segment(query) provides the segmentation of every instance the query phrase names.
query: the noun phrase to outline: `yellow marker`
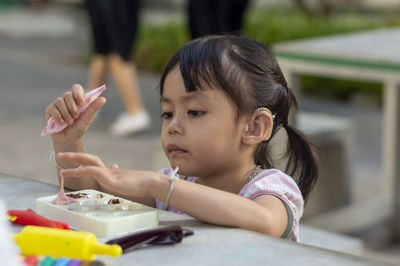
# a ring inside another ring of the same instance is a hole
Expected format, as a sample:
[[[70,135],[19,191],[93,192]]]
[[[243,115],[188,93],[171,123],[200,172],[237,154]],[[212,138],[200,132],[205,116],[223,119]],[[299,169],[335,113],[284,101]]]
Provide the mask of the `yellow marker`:
[[[122,252],[120,245],[107,245],[98,243],[95,235],[91,233],[60,229],[37,226],[31,226],[29,225],[24,227],[20,233],[15,235],[15,241],[19,246],[22,254],[27,255],[49,255],[56,258],[63,256],[63,257],[86,260],[93,260],[96,254],[110,255],[116,257],[120,256]]]

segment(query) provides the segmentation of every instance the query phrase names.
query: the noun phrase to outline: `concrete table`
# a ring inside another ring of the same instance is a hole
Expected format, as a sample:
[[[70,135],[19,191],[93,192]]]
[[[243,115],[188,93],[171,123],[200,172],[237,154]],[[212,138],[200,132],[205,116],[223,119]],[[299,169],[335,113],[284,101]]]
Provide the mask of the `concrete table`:
[[[160,225],[179,225],[194,230],[195,234],[184,239],[182,243],[171,246],[148,246],[115,258],[104,256],[97,256],[97,259],[104,261],[108,265],[172,265],[176,266],[183,265],[242,265],[246,263],[258,265],[301,265],[389,265],[382,262],[334,251],[296,243],[286,240],[278,239],[245,230],[215,226],[203,223],[188,216],[181,215],[160,211],[159,215]],[[54,194],[58,192],[58,187],[30,179],[0,174],[0,197],[4,200],[7,209],[25,209],[30,208],[35,209],[35,202],[37,198]],[[14,231],[18,232],[22,226],[13,226]]]
[[[273,50],[288,81],[289,85],[299,97],[301,92],[299,77],[304,74],[327,77],[369,81],[382,83],[384,90],[384,99],[383,103],[384,119],[382,127],[383,131],[383,178],[385,194],[390,196],[393,200],[393,228],[394,234],[400,237],[400,138],[399,124],[400,116],[400,28],[393,28],[338,35],[281,43],[274,45]]]

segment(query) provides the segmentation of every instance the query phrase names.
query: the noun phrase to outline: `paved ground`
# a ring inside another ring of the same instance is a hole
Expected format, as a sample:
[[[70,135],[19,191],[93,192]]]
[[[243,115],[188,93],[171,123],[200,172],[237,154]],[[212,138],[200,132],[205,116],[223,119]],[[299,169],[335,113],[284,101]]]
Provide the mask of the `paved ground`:
[[[88,41],[85,21],[79,13],[56,9],[48,10],[0,10],[0,125],[0,172],[15,175],[29,177],[52,183],[56,180],[53,165],[47,161],[52,148],[48,137],[41,137],[40,133],[45,123],[43,114],[46,106],[56,97],[60,95],[74,83],[86,84],[87,72],[86,58],[88,53]],[[159,75],[140,73],[139,80],[144,99],[153,119],[153,124],[150,130],[131,138],[118,139],[108,135],[107,128],[112,120],[122,109],[121,102],[112,81],[108,83],[109,89],[106,93],[107,103],[86,136],[86,147],[88,151],[100,155],[108,165],[116,161],[121,167],[158,170],[162,165],[158,162],[163,162],[162,156],[159,152],[160,113],[157,88]],[[363,107],[322,101],[305,97],[302,101],[301,109],[348,117],[354,124],[354,136],[351,153],[352,193],[354,201],[363,201],[381,191],[380,177],[381,173],[380,151],[381,147],[381,110],[376,107]],[[392,256],[398,252],[398,248],[386,248],[387,256]],[[24,25],[30,25],[28,31]]]

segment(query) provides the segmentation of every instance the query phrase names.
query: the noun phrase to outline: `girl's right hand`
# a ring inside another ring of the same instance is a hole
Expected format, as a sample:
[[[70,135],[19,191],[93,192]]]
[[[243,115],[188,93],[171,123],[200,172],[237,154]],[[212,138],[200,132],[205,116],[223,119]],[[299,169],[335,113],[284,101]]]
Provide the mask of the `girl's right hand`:
[[[107,168],[101,159],[97,156],[91,154],[79,152],[60,152],[57,156],[57,161],[69,161],[82,166],[75,168],[67,168],[60,171],[60,173],[63,177],[72,178],[77,178],[83,180],[96,180],[102,188],[115,193],[130,197],[146,197],[150,196],[150,182],[155,179],[152,177],[163,175],[158,173],[149,171],[141,171],[125,169],[120,169],[115,163],[111,168]],[[169,176],[167,176],[168,180],[169,185]]]
[[[94,118],[98,110],[104,105],[106,101],[104,97],[100,97],[90,104],[86,110],[79,115],[78,111],[78,107],[85,104],[84,93],[82,86],[76,84],[72,86],[72,90],[65,92],[63,96],[57,98],[45,109],[45,116],[46,122],[50,117],[54,117],[58,121],[62,123],[64,122],[70,125],[62,131],[58,133],[51,134],[54,143],[61,144],[66,144],[80,139],[88,129]]]

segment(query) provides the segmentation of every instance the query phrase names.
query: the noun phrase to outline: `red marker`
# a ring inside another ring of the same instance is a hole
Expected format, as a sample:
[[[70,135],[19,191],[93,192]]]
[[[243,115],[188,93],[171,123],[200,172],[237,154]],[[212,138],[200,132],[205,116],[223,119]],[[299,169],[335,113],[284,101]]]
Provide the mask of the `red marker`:
[[[32,225],[48,227],[63,229],[70,229],[68,224],[63,222],[48,219],[43,216],[39,215],[36,213],[31,209],[26,209],[28,210],[8,210],[7,213],[10,217],[10,218],[14,223],[26,225]]]

